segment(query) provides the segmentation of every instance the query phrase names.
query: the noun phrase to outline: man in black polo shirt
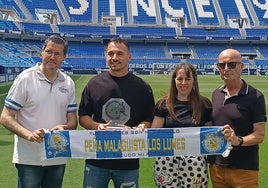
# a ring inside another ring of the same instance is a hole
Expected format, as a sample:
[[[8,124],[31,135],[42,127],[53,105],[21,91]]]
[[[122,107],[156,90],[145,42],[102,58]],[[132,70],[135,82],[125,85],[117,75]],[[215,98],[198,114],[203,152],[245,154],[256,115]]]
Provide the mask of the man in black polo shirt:
[[[233,148],[228,157],[219,156],[215,156],[215,160],[210,164],[210,174],[213,187],[221,188],[236,187],[249,187],[253,188],[258,187],[259,154],[259,144],[264,140],[265,136],[266,113],[264,96],[260,91],[247,84],[245,80],[241,79],[241,74],[244,66],[240,52],[233,49],[226,49],[219,54],[217,63],[221,78],[225,84],[214,91],[212,95],[213,111],[212,113],[213,125],[223,125],[223,133],[226,140],[232,143]]]

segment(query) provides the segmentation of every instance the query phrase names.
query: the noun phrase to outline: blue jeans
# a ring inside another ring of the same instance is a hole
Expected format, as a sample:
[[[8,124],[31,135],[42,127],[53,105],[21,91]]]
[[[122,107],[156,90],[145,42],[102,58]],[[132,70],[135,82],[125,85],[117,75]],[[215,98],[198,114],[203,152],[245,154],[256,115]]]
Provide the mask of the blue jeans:
[[[115,170],[102,168],[91,165],[86,163],[85,165],[84,174],[84,178],[83,187],[86,188],[108,188],[109,182],[111,180],[113,181],[114,185],[115,188],[138,188],[138,181],[139,171],[138,169],[132,170]]]
[[[61,188],[62,186],[63,179],[65,168],[65,164],[61,165],[47,166],[36,166],[20,164],[15,164],[16,167],[18,171],[18,188]]]

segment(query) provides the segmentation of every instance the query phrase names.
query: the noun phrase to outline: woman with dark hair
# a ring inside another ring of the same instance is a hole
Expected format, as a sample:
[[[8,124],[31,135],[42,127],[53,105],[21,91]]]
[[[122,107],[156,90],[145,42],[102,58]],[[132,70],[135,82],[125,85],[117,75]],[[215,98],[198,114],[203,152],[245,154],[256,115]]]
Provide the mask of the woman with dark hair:
[[[209,99],[200,95],[196,71],[193,65],[186,63],[182,63],[177,66],[172,75],[169,93],[161,98],[157,103],[154,109],[154,117],[152,125],[152,128],[170,128],[191,127],[211,125],[211,116],[212,106]],[[157,187],[163,187],[167,188],[176,187],[208,187],[208,174],[205,156],[171,156],[169,157],[160,157],[156,159],[154,167],[154,177]]]

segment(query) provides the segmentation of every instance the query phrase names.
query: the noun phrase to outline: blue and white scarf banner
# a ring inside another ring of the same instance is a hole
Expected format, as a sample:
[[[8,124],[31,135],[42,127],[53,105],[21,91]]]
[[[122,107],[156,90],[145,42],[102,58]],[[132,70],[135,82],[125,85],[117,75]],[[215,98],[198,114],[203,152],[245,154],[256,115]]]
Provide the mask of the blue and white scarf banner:
[[[176,128],[166,129],[168,128],[155,129],[153,128],[144,130],[138,129],[108,130],[102,131],[98,130],[69,130],[48,132],[45,134],[44,143],[45,150],[42,160],[45,160],[55,158],[63,158],[104,159],[140,158],[148,158],[166,156],[182,156],[189,155],[187,156],[222,154],[228,146],[221,131],[223,127],[217,126],[211,126],[207,127]]]

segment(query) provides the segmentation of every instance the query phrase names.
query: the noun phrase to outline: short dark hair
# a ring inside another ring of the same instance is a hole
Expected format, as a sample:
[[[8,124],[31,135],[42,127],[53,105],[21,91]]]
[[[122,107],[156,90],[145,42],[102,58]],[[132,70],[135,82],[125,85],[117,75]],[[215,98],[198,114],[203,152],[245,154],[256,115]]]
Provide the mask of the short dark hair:
[[[130,53],[130,47],[127,41],[119,37],[115,37],[111,39],[110,39],[107,44],[106,47],[107,50],[107,46],[111,43],[120,44],[124,44],[127,48],[127,49]]]
[[[63,45],[64,47],[63,52],[65,56],[67,53],[68,48],[68,44],[67,40],[60,36],[56,35],[51,35],[50,37],[46,39],[43,45],[42,49],[43,51],[46,47],[48,42],[50,41],[57,44]]]

